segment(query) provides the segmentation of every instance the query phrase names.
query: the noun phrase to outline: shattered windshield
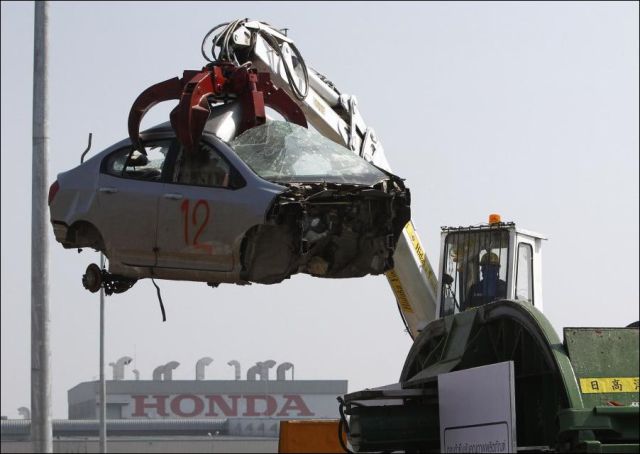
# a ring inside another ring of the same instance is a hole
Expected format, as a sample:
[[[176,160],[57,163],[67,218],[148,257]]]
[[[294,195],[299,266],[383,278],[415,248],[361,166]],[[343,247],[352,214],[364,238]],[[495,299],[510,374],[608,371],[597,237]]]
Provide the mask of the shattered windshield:
[[[324,137],[317,132],[292,123],[280,121],[269,121],[265,124],[249,129],[229,143],[240,158],[255,172],[264,179],[277,182],[322,182],[373,185],[387,178],[386,174],[346,148]]]

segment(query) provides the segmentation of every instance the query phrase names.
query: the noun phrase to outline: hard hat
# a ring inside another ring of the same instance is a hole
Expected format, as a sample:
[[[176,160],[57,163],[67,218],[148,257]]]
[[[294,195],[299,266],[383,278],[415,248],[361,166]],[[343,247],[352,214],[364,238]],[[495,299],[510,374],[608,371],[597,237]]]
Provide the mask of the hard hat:
[[[488,265],[494,265],[499,266],[500,264],[499,256],[492,252],[488,252],[484,254],[480,260],[480,264],[481,266]]]

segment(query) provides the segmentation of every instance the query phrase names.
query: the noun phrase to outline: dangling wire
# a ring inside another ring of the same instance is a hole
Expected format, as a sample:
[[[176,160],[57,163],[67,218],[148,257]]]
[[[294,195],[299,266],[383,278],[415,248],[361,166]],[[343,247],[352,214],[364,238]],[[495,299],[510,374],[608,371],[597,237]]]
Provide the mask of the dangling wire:
[[[154,279],[152,277],[152,282],[156,289],[159,302],[162,314],[163,320],[163,322],[166,322],[166,315],[163,303],[160,292],[160,287],[156,284]]]

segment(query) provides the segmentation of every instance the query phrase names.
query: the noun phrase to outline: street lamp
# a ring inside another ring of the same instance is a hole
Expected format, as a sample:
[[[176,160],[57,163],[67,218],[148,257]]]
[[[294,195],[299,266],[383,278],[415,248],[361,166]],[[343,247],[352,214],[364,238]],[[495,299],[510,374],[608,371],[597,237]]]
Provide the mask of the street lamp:
[[[104,365],[105,365],[104,352],[104,317],[105,313],[104,298],[104,286],[102,285],[100,289],[100,322],[99,357],[100,359],[99,374],[100,385],[99,383],[100,397],[99,420],[99,450],[102,454],[107,452],[106,439],[106,387]],[[105,267],[105,258],[102,252],[100,254],[100,268],[102,271]]]

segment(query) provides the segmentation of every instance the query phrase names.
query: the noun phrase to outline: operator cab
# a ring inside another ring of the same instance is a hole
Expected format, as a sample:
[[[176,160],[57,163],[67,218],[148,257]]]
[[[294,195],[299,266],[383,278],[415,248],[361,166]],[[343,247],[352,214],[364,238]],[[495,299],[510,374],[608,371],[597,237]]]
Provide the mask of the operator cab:
[[[437,298],[439,318],[487,304],[498,300],[507,299],[534,305],[538,310],[542,311],[541,252],[541,242],[546,238],[536,233],[517,228],[513,222],[502,222],[499,215],[491,214],[488,224],[466,227],[443,227],[441,236],[440,275],[440,285]]]

